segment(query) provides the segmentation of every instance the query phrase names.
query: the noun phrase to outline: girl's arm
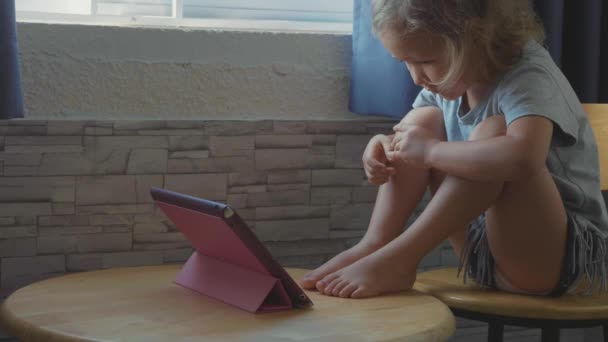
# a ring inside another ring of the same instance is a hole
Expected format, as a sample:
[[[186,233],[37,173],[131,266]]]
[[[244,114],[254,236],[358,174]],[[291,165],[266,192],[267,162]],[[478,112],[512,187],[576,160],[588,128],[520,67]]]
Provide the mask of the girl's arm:
[[[434,142],[428,150],[425,163],[427,167],[435,168],[449,174],[466,179],[480,181],[510,181],[529,176],[544,167],[551,141],[553,130],[553,123],[545,117],[532,115],[519,118],[508,126],[506,135],[482,140],[462,142]]]

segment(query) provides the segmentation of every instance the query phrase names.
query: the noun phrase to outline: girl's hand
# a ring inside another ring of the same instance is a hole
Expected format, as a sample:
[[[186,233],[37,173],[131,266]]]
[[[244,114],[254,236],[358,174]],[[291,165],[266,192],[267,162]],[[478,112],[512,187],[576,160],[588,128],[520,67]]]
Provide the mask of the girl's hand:
[[[395,174],[395,168],[389,165],[388,161],[387,154],[390,151],[391,137],[384,135],[376,135],[369,142],[363,154],[362,160],[365,172],[369,182],[374,185],[381,185],[388,182],[390,176]]]
[[[390,150],[387,154],[389,162],[397,163],[398,162],[406,164],[407,166],[421,168],[427,168],[431,167],[428,163],[430,151],[439,141],[425,128],[415,125],[409,125],[404,123],[400,123],[394,127],[396,133],[391,143]]]

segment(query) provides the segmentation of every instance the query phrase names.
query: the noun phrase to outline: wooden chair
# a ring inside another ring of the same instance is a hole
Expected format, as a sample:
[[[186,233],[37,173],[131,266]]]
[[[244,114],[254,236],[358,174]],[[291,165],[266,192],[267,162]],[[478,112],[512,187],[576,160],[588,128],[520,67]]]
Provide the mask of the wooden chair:
[[[559,341],[559,328],[580,328],[598,326],[603,326],[604,341],[608,342],[608,293],[586,297],[571,295],[565,295],[559,298],[536,297],[512,294],[495,290],[479,288],[469,282],[465,285],[457,276],[457,268],[448,268],[419,273],[414,289],[433,295],[447,304],[456,316],[481,321],[488,322],[488,341],[502,341],[504,325],[512,325],[538,328],[542,329],[542,342]],[[583,106],[588,114],[598,145],[600,156],[601,185],[603,191],[608,190],[608,104],[587,104]]]

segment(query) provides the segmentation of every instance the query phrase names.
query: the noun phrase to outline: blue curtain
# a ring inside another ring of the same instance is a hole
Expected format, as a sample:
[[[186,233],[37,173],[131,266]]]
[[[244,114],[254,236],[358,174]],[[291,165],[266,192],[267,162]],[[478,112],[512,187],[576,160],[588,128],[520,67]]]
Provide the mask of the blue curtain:
[[[600,61],[608,61],[608,2],[602,6],[603,0],[572,1],[568,0],[532,0],[535,9],[545,24],[548,48],[553,57],[573,86],[582,102],[608,102],[608,63]],[[415,86],[404,65],[393,59],[371,32],[371,0],[354,0],[352,71],[350,110],[355,113],[367,115],[382,115],[400,118],[409,111],[414,100],[420,89]]]
[[[404,64],[394,59],[372,33],[371,28],[371,0],[354,0],[354,13],[352,43],[351,95],[349,107],[352,112],[367,115],[380,115],[401,118],[411,109],[411,104],[420,90],[413,82]]]
[[[7,119],[23,117],[24,113],[22,92],[21,88],[17,41],[16,37],[15,6],[14,0],[0,0],[0,119]]]
[[[582,1],[560,0],[534,0],[534,8],[543,20],[547,37],[547,45],[555,61],[559,65],[577,93],[581,101],[589,103],[602,102],[608,102],[608,66],[606,62],[608,58],[608,5],[605,0],[586,0]]]

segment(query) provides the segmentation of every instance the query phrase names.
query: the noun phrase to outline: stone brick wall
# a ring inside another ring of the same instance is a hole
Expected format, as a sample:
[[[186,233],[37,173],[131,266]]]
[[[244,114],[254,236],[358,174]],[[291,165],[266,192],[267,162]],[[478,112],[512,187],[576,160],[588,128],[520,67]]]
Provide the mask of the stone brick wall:
[[[43,121],[21,120],[0,122],[0,276],[3,295],[30,282],[66,272],[128,266],[151,265],[184,261],[191,252],[190,245],[171,223],[154,205],[149,195],[149,187],[159,187],[227,203],[237,209],[276,258],[285,266],[314,267],[358,241],[365,231],[372,210],[377,188],[368,184],[361,166],[362,151],[373,134],[389,131],[394,123],[386,120],[371,119],[366,121],[137,121]],[[432,267],[453,258],[441,247],[426,258],[421,267]]]

